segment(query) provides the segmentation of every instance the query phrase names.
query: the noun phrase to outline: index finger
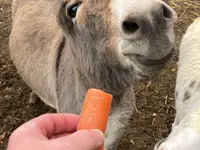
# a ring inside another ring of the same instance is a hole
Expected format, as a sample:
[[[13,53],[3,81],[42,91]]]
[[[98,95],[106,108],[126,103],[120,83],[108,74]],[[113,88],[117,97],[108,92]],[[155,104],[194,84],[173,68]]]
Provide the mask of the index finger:
[[[37,125],[39,132],[45,136],[45,137],[49,138],[54,135],[64,133],[69,133],[74,132],[76,131],[77,123],[78,125],[79,116],[74,114],[45,114],[43,115],[38,117],[32,120],[31,121],[35,123]]]

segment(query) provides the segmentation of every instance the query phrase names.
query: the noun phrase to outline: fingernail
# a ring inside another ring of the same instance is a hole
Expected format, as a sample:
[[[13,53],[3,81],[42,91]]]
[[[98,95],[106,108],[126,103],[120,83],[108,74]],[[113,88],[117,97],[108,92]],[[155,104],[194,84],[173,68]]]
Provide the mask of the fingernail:
[[[92,129],[89,131],[95,132],[95,133],[100,135],[104,137],[104,134],[101,130],[97,129]]]
[[[100,141],[102,142],[98,144],[102,145],[104,142],[104,134],[101,130],[97,129],[92,129],[88,131],[93,132],[93,134],[98,136],[99,141]]]

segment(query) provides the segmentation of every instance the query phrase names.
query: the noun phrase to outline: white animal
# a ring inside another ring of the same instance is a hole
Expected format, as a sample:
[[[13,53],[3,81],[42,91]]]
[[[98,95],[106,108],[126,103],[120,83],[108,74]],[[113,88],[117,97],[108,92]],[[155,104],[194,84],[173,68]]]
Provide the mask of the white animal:
[[[13,21],[9,44],[11,57],[19,73],[32,90],[30,101],[34,102],[38,97],[47,104],[57,110],[57,112],[74,113],[79,114],[81,109],[86,91],[90,88],[97,88],[113,95],[112,108],[109,118],[106,133],[105,147],[109,150],[115,149],[134,109],[134,97],[133,86],[137,80],[145,79],[155,75],[167,64],[173,54],[174,36],[173,27],[176,20],[176,14],[172,8],[160,0],[59,0],[13,0],[12,11],[12,19]]]
[[[171,133],[169,135],[165,140],[160,142],[155,146],[155,150],[200,150],[200,18],[197,18],[188,28],[186,33],[183,37],[180,47],[179,60],[179,64],[177,76],[176,86],[175,91],[176,89],[176,115],[175,120],[173,124]]]

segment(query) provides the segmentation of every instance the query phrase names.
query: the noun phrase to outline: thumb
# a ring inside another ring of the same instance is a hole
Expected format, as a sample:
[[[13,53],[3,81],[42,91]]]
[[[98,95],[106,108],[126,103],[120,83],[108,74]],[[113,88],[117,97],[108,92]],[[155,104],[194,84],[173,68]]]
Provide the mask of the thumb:
[[[73,133],[67,136],[62,137],[55,140],[59,140],[59,142],[57,141],[59,143],[63,143],[63,146],[65,146],[65,149],[76,150],[95,150],[99,148],[99,147],[103,145],[104,141],[104,137],[103,132],[99,131],[101,130],[94,129],[92,130],[80,130]]]

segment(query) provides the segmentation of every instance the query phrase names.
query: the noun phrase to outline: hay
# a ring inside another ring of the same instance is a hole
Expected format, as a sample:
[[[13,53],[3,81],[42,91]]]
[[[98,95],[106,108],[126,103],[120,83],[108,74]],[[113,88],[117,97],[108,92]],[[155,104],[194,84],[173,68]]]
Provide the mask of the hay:
[[[176,34],[178,34],[179,38],[178,36],[179,41],[181,37],[184,33],[187,27],[188,26],[198,17],[200,17],[200,1],[198,0],[166,0],[166,1],[171,7],[175,9],[178,15],[178,19],[175,27],[176,29]]]

